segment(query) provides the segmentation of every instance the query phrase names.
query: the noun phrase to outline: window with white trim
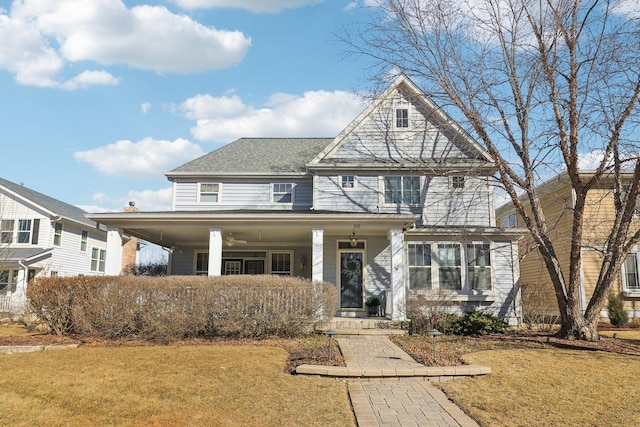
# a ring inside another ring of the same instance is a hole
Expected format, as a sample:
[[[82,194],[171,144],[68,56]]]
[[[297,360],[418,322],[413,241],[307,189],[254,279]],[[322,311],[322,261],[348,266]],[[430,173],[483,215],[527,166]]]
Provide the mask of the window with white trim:
[[[431,289],[432,287],[431,270],[431,245],[423,243],[408,243],[409,284],[410,290]]]
[[[56,246],[61,246],[62,235],[63,227],[62,223],[55,223],[54,228],[54,237],[53,244]]]
[[[88,231],[86,230],[82,230],[81,233],[81,242],[80,249],[82,252],[86,252],[87,248],[88,240]]]
[[[501,218],[501,226],[504,228],[515,228],[517,225],[516,217],[516,213],[512,213],[508,215]]]
[[[17,243],[28,244],[31,242],[31,228],[32,220],[28,219],[22,219],[18,220]]]
[[[195,252],[195,275],[208,275],[209,257],[209,252]]]
[[[356,187],[356,179],[354,175],[343,175],[341,176],[340,177],[340,182],[341,188],[346,190],[353,189]]]
[[[15,222],[14,220],[0,220],[0,243],[10,244],[13,243],[13,237]]]
[[[395,127],[400,129],[403,128],[408,128],[409,126],[409,109],[407,108],[396,108],[395,111]]]
[[[638,257],[640,254],[636,253],[632,253],[627,256],[622,269],[623,271],[622,277],[623,285],[623,291],[634,292],[640,292],[640,283],[638,271]]]
[[[467,279],[470,290],[491,290],[491,260],[490,245],[485,243],[470,243],[466,245],[467,273]]]
[[[420,178],[412,176],[386,176],[384,179],[384,200],[385,204],[419,205],[421,196],[420,193]]]
[[[18,278],[18,270],[0,270],[0,295],[7,295],[16,291]]]
[[[106,250],[97,248],[92,248],[91,261],[91,265],[90,267],[91,271],[100,272],[105,272],[106,254]]]
[[[292,257],[292,252],[271,252],[271,274],[278,275],[285,275],[290,276],[293,274],[291,261]]]
[[[461,257],[460,245],[456,243],[443,243],[437,245],[438,253],[438,279],[440,289],[457,290],[462,290]]]
[[[204,203],[218,203],[220,200],[220,183],[199,183],[199,192],[198,194],[199,198],[199,202]]]
[[[465,185],[465,176],[461,175],[455,175],[451,177],[451,187],[454,189],[464,189]]]
[[[274,203],[293,203],[293,183],[272,183],[272,199]]]

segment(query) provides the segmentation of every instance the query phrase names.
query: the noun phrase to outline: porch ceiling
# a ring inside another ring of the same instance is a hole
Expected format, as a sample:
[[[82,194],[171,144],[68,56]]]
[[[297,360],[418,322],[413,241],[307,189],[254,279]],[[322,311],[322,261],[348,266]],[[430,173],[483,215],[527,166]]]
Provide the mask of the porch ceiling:
[[[108,227],[116,227],[128,234],[165,247],[196,246],[208,245],[210,228],[220,228],[226,243],[231,236],[236,242],[233,247],[271,245],[275,243],[286,246],[291,245],[310,244],[313,228],[322,228],[326,236],[344,236],[345,240],[354,231],[359,236],[385,235],[391,227],[406,227],[416,221],[416,215],[398,214],[383,214],[296,212],[244,212],[211,212],[125,213],[89,214],[89,218]]]

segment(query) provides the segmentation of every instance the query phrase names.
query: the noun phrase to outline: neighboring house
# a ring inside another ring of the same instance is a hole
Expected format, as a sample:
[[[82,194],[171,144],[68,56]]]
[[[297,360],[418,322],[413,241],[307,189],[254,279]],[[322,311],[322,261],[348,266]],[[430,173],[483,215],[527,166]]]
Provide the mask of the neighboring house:
[[[26,301],[26,287],[28,282],[35,277],[86,275],[103,275],[105,270],[106,254],[106,231],[97,228],[97,224],[85,217],[86,211],[9,181],[0,178],[0,312],[22,312]]]
[[[385,314],[394,319],[406,319],[405,306],[409,293],[427,293],[447,290],[463,309],[481,306],[515,323],[519,313],[518,231],[494,226],[493,189],[494,166],[490,155],[469,136],[405,76],[400,76],[336,138],[243,138],[166,173],[173,186],[172,212],[100,213],[88,217],[108,227],[107,273],[117,274],[118,249],[123,232],[170,249],[169,272],[175,275],[277,274],[298,276],[334,283],[338,290],[337,315],[351,317],[366,316],[364,300],[373,295],[382,298]]]
[[[580,302],[583,312],[593,293],[599,274],[602,262],[601,248],[616,216],[613,191],[613,178],[604,176],[595,188],[589,191],[584,218],[584,233],[581,254],[580,283]],[[543,211],[551,230],[550,237],[564,272],[568,272],[574,200],[571,183],[567,173],[563,172],[537,187]],[[558,314],[558,307],[554,289],[543,261],[529,234],[520,241],[519,249],[521,256],[520,267],[524,301],[528,301],[531,294],[533,309],[544,309],[550,314]],[[639,272],[640,252],[639,244],[628,257],[614,281],[612,291],[622,294],[627,309],[631,317],[640,317],[640,276]],[[504,227],[524,227],[522,220],[516,213],[512,203],[507,203],[496,210],[497,224]],[[640,225],[640,221],[634,221],[629,232],[634,233]],[[586,178],[592,176],[592,172],[583,171],[581,177]],[[601,313],[601,317],[608,318],[606,307]],[[623,183],[631,179],[632,173],[626,178],[623,172]],[[529,202],[523,197],[524,207],[529,208]]]

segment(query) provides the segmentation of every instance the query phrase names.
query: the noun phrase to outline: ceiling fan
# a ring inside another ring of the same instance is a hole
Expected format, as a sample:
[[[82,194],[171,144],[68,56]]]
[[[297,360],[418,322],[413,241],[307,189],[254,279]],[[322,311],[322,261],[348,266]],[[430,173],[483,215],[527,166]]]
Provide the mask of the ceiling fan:
[[[231,247],[235,245],[236,244],[245,244],[248,242],[245,240],[237,239],[233,237],[232,233],[228,233],[225,239],[225,242],[227,246]]]

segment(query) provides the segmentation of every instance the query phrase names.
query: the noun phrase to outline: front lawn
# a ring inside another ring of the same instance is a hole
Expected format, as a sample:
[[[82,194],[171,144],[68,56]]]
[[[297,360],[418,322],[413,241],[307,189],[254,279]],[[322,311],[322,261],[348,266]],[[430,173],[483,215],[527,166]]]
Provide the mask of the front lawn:
[[[239,426],[351,426],[356,424],[350,406],[345,384],[339,380],[290,375],[284,371],[288,352],[277,346],[217,344],[203,345],[112,347],[92,347],[0,356],[0,391],[0,425],[25,426],[41,425],[54,426],[119,425],[141,426],[216,425]]]
[[[428,365],[465,363],[490,366],[493,372],[489,375],[437,384],[457,404],[484,427],[497,426],[599,426],[616,425],[623,426],[640,425],[640,413],[636,398],[640,373],[640,342],[621,338],[614,339],[608,338],[593,342],[559,340],[550,336],[525,334],[508,334],[483,337],[440,337],[437,342],[437,360],[433,361],[431,336],[415,336],[393,337],[394,341],[417,360]]]

